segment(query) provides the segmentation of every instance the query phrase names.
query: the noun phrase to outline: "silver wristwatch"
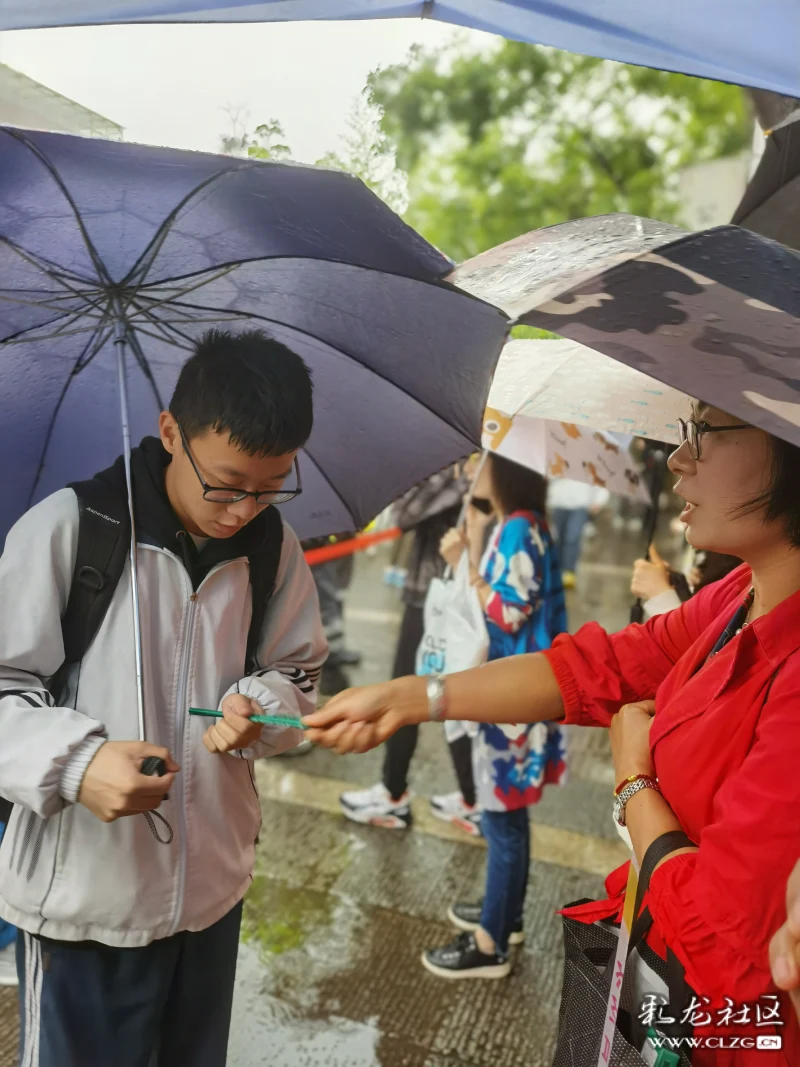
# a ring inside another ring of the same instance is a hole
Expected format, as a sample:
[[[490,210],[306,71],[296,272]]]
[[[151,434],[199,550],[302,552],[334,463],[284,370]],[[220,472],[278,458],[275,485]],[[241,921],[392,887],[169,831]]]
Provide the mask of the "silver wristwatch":
[[[660,794],[661,790],[658,784],[654,779],[647,777],[641,777],[629,784],[614,798],[613,811],[614,817],[619,826],[625,827],[626,823],[625,809],[629,800],[637,793],[644,789],[655,789]]]
[[[438,674],[427,677],[426,688],[428,703],[428,721],[442,722],[446,719],[447,705],[446,690],[444,678]]]

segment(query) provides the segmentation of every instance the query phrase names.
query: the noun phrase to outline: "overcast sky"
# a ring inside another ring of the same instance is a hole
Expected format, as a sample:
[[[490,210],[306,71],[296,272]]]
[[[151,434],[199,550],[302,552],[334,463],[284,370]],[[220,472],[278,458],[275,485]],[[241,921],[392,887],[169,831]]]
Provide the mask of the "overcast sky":
[[[354,97],[360,92],[371,69],[402,61],[415,42],[432,45],[447,42],[457,33],[485,43],[491,38],[473,31],[460,31],[431,21],[397,20],[368,22],[238,25],[129,26],[7,32],[0,35],[0,60],[125,127],[126,140],[216,151],[220,134],[229,126],[225,108],[242,108],[249,112],[251,128],[272,116],[282,121],[295,159],[311,162],[336,145]]]

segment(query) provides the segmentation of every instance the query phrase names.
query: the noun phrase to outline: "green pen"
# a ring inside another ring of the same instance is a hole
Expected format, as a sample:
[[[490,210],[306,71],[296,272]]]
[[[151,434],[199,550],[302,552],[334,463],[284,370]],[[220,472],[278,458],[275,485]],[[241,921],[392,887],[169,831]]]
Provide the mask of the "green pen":
[[[290,716],[274,715],[251,715],[250,721],[263,725],[285,727],[301,729],[307,729],[299,719]],[[222,712],[215,710],[191,707],[188,714],[193,715],[217,718],[222,718]]]

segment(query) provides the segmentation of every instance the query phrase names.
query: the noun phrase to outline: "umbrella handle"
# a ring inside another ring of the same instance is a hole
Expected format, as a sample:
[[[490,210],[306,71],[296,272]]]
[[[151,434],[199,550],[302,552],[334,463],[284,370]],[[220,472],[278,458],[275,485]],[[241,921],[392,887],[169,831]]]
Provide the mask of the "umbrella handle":
[[[657,527],[660,509],[660,499],[664,478],[664,460],[667,454],[662,449],[652,453],[649,458],[650,468],[650,486],[651,502],[646,531],[648,552],[653,543]],[[637,598],[631,609],[629,622],[639,624],[644,623],[644,605],[641,598]]]
[[[460,530],[465,525],[468,511],[470,505],[474,494],[474,486],[488,460],[489,453],[489,449],[484,449],[473,478],[470,483],[468,491],[463,502],[457,525]]]
[[[457,523],[457,529],[461,530],[465,526],[468,510],[474,494],[474,485],[488,460],[489,450],[484,450],[473,478],[470,485],[462,506]],[[444,577],[445,580],[450,580],[453,575],[453,568],[448,565],[445,570]]]

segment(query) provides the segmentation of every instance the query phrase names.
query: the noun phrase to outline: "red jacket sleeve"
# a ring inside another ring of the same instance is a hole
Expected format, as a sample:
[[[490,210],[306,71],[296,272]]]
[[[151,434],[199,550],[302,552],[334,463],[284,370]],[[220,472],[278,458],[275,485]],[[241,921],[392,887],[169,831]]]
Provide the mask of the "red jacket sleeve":
[[[680,855],[664,863],[650,879],[649,903],[658,931],[685,966],[688,980],[697,992],[718,1000],[725,996],[739,1002],[753,1001],[770,987],[768,949],[770,938],[785,920],[785,886],[800,853],[800,775],[796,764],[800,745],[800,687],[796,673],[785,664],[786,680],[778,674],[759,718],[755,742],[739,771],[724,782],[714,801],[712,821],[703,831],[697,852]]]
[[[611,718],[626,703],[654,698],[657,690],[682,655],[688,651],[711,624],[718,620],[721,632],[739,600],[750,583],[750,569],[741,566],[720,582],[707,587],[674,611],[655,617],[644,625],[633,624],[614,634],[609,634],[596,623],[588,623],[574,635],[560,635],[554,642],[552,648],[543,653],[547,657],[560,688],[565,708],[564,723],[577,725],[608,726]]]

